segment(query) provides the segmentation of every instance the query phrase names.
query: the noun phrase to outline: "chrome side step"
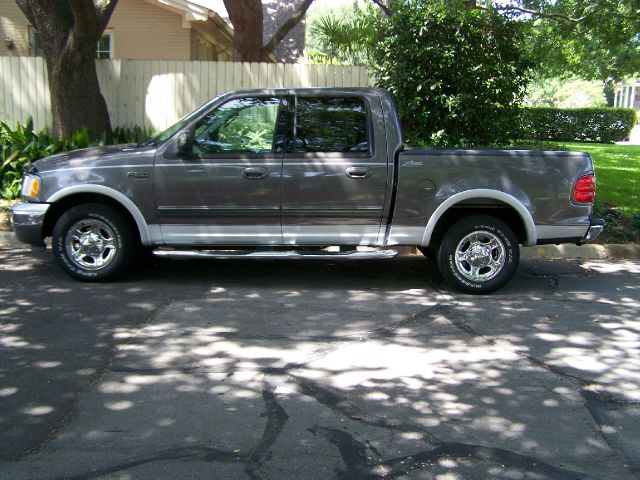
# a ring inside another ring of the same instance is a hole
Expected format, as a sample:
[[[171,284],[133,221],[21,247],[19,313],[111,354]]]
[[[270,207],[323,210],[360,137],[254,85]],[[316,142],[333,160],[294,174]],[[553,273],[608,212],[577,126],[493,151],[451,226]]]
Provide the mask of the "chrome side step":
[[[160,248],[162,249],[153,250],[153,254],[160,257],[181,258],[197,258],[230,259],[246,258],[255,259],[364,259],[385,259],[392,258],[398,255],[398,251],[393,249],[361,251],[356,250],[337,252],[319,250],[315,251],[261,251],[239,250],[189,250]]]

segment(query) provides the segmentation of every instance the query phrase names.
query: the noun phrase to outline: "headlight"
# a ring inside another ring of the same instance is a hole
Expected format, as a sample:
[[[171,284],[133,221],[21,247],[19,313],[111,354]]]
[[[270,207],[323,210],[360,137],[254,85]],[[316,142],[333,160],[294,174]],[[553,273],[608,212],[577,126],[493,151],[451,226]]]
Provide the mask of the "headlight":
[[[32,174],[25,174],[23,178],[21,191],[21,195],[24,197],[33,199],[37,198],[40,192],[42,182],[40,177],[36,175]]]

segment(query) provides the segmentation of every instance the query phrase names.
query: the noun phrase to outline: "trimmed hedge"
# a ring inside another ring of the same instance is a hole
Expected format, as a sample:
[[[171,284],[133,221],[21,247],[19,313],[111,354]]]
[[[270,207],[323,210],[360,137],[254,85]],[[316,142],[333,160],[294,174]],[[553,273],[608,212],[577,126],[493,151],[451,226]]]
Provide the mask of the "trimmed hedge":
[[[549,107],[530,107],[522,109],[521,119],[525,138],[535,140],[576,141],[606,143],[611,143],[624,140],[628,138],[637,120],[637,114],[633,109],[613,108],[579,108],[565,109]]]

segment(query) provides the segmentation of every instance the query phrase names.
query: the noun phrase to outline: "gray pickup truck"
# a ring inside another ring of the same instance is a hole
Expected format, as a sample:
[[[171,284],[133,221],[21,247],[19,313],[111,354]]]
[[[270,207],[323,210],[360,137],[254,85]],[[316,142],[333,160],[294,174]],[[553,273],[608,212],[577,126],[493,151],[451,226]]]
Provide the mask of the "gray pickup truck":
[[[50,236],[53,255],[64,272],[81,281],[105,281],[125,273],[136,254],[146,248],[165,256],[288,258],[324,257],[363,258],[394,256],[396,245],[416,246],[436,264],[445,280],[455,288],[472,293],[488,293],[501,287],[513,276],[519,262],[519,244],[580,243],[596,238],[604,224],[591,216],[595,190],[594,166],[588,154],[556,151],[473,149],[416,149],[405,147],[396,110],[389,93],[380,89],[332,89],[287,89],[234,91],[213,99],[146,143],[80,150],[39,159],[26,169],[22,187],[23,202],[12,207],[12,224],[19,241],[39,246]]]

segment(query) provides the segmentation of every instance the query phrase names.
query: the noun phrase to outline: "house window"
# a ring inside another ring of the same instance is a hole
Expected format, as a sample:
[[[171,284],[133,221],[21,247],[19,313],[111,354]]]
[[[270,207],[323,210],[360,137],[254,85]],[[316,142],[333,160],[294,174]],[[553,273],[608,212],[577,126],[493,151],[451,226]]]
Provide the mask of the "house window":
[[[29,38],[30,56],[43,56],[42,52],[41,45],[38,32],[34,29],[30,27],[29,34]]]
[[[111,59],[113,54],[113,32],[105,32],[97,43],[96,54],[96,59]]]
[[[105,32],[97,43],[96,52],[96,59],[108,59],[112,58],[113,50],[113,32]],[[31,56],[42,56],[43,54],[41,44],[40,35],[35,29],[31,28],[30,31],[30,52]]]

